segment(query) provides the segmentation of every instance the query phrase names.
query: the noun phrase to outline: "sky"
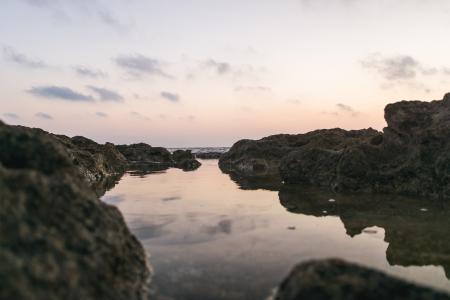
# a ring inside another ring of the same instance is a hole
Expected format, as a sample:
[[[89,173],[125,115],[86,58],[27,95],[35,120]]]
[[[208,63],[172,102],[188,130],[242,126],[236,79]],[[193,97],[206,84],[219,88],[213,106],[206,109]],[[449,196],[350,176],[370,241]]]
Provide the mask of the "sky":
[[[276,133],[302,133],[316,129],[340,127],[346,129],[374,128],[380,130],[385,126],[383,109],[386,104],[402,100],[437,100],[450,90],[450,0],[159,0],[0,0],[0,119],[9,124],[20,124],[70,136],[82,135],[100,142],[126,143],[145,142],[155,146],[177,147],[230,146],[241,138],[259,138]]]

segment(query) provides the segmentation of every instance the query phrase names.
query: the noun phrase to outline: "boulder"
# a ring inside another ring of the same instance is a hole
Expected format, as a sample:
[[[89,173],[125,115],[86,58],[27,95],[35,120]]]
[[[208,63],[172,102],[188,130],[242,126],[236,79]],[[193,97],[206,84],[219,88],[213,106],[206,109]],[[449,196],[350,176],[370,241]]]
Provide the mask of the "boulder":
[[[138,144],[124,145],[117,145],[116,147],[119,152],[122,153],[127,160],[129,166],[133,167],[134,166],[145,165],[149,167],[153,166],[156,168],[168,168],[172,166],[173,162],[171,154],[168,150],[162,147],[153,147],[147,144],[143,143],[136,143]]]
[[[410,283],[401,280],[372,269],[336,259],[329,259],[327,260],[311,261],[302,263],[295,267],[284,281],[280,285],[274,298],[276,300],[298,300],[303,299],[326,300],[341,300],[364,299],[368,300],[391,299],[450,299],[450,295]]]
[[[172,158],[174,162],[174,166],[183,170],[187,171],[194,170],[200,167],[201,163],[196,160],[193,154],[192,154],[190,150],[177,150],[172,153]]]
[[[0,122],[0,143],[2,147],[0,154],[0,259],[0,299],[146,299],[149,276],[144,249],[128,229],[119,211],[114,207],[101,202],[82,176],[89,173],[80,172],[85,163],[74,165],[74,159],[83,159],[88,151],[76,149],[74,144],[64,138],[64,142],[59,138],[38,129],[33,129],[17,126],[7,126]],[[69,150],[66,145],[73,147]]]

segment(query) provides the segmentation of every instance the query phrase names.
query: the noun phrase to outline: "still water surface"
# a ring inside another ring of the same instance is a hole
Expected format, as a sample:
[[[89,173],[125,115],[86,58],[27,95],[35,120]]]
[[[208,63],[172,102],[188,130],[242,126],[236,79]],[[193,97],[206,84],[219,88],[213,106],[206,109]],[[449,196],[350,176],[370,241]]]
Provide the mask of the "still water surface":
[[[310,259],[337,257],[376,268],[406,279],[450,291],[450,204],[416,199],[363,196],[338,196],[306,191],[296,188],[283,188],[280,192],[253,188],[246,183],[245,190],[220,171],[215,160],[205,160],[197,171],[185,172],[175,169],[149,174],[127,173],[114,188],[104,195],[103,200],[118,207],[123,214],[129,227],[150,254],[149,261],[154,270],[153,287],[163,299],[265,299],[297,263]]]

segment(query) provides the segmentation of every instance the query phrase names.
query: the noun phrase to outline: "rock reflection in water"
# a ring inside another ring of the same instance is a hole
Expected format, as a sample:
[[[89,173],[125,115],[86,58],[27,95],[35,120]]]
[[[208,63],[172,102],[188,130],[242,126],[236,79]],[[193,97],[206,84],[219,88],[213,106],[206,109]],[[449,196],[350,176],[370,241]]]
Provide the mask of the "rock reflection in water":
[[[386,258],[391,265],[412,266],[438,265],[444,268],[446,275],[450,280],[450,203],[444,201],[412,198],[388,195],[337,195],[296,187],[284,187],[279,193],[280,202],[289,212],[317,216],[332,215],[339,216],[345,226],[347,234],[352,237],[362,233],[365,228],[374,226],[381,227],[385,230],[385,240],[389,245],[386,251]],[[333,197],[336,201],[330,202]]]

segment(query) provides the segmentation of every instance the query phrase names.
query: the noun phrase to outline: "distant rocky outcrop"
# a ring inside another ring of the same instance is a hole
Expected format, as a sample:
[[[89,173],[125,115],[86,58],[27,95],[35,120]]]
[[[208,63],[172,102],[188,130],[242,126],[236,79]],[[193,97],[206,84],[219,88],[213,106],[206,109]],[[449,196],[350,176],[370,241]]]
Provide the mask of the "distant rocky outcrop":
[[[145,299],[149,277],[145,253],[141,245],[128,229],[119,211],[114,207],[100,201],[92,188],[93,184],[124,168],[123,158],[110,144],[100,145],[85,138],[70,138],[50,134],[42,130],[16,126],[8,126],[0,122],[0,262],[0,299]]]
[[[138,143],[140,144],[122,145],[117,145],[116,147],[125,157],[128,163],[128,168],[135,169],[141,169],[146,171],[155,170],[163,170],[172,167],[180,168],[187,171],[194,170],[198,168],[201,164],[196,160],[189,150],[177,150],[172,154],[167,149],[160,147],[153,147],[144,143]]]
[[[256,141],[244,140],[238,142],[220,159],[219,166],[226,172],[236,172],[243,176],[257,176],[270,177],[277,176],[286,183],[321,186],[335,191],[356,191],[394,193],[450,198],[450,93],[442,100],[429,102],[413,101],[403,101],[385,106],[385,118],[388,125],[381,133],[372,129],[353,131],[347,131],[339,129],[320,130],[298,135],[276,135]]]
[[[426,299],[450,299],[449,295],[397,279],[378,271],[361,266],[336,259],[330,259],[326,260],[312,261],[300,264],[292,270],[290,274],[280,285],[274,298],[276,300],[298,300],[303,299],[326,300],[351,300],[364,299],[369,300],[390,299],[394,300],[399,299],[409,299],[413,300]]]
[[[219,159],[223,153],[221,152],[216,152],[212,151],[214,152],[203,152],[195,153],[195,157],[199,159],[205,159],[203,160],[210,159]]]
[[[196,160],[193,154],[192,154],[190,150],[177,150],[172,153],[172,158],[174,162],[174,166],[183,170],[187,171],[194,170],[200,167],[201,163]]]

